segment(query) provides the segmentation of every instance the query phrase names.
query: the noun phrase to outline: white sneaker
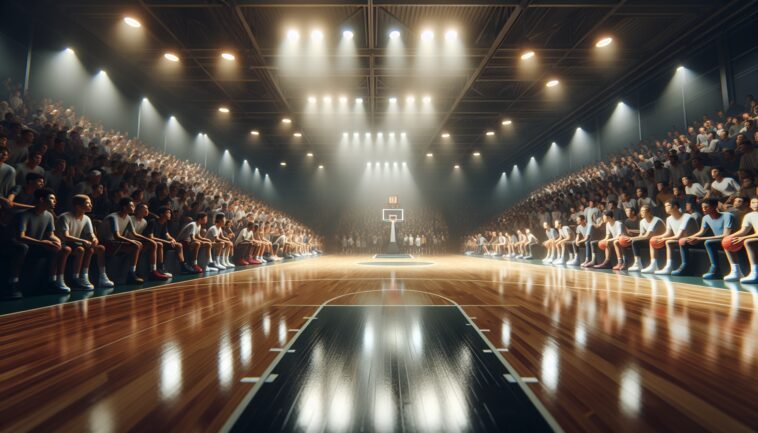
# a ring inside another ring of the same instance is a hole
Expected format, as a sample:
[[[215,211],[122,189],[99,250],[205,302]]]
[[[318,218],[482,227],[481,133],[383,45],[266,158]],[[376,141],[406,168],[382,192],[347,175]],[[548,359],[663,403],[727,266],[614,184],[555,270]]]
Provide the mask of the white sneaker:
[[[734,265],[736,266],[733,266],[729,274],[725,276],[724,276],[723,280],[726,281],[736,281],[742,278],[743,276],[740,270],[740,269],[739,265]]]
[[[236,266],[228,260],[225,260],[224,262],[224,266],[228,268],[235,268]]]
[[[653,260],[649,265],[641,270],[642,273],[647,273],[647,274],[656,272],[657,264],[655,260]]]
[[[114,282],[109,279],[105,273],[101,273],[98,278],[98,281],[97,286],[101,288],[112,288],[115,286]]]
[[[640,266],[638,261],[636,260],[635,260],[632,266],[630,266],[627,270],[627,271],[634,272],[639,272],[640,270]]]
[[[63,292],[70,292],[71,290],[66,284],[63,278],[59,278],[55,281],[54,285],[57,290],[59,290]]]
[[[205,272],[217,272],[220,270],[214,262],[210,262],[206,265]]]
[[[219,271],[224,270],[227,268],[219,262],[214,262],[214,265]],[[209,265],[210,267],[210,264]]]
[[[561,258],[554,260],[552,264],[555,265],[560,266],[564,264],[564,262],[562,258]]]
[[[666,263],[668,264],[663,268],[654,272],[654,274],[659,275],[670,275],[672,271],[672,267],[670,263]]]
[[[83,289],[88,290],[94,290],[95,287],[92,284],[87,276],[81,275],[79,278],[75,279],[76,284]]]

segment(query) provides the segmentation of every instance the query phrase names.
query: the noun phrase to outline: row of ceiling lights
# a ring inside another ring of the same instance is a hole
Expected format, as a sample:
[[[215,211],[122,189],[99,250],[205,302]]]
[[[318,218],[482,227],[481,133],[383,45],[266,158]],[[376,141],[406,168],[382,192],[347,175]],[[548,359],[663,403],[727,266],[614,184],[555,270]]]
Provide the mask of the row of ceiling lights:
[[[294,28],[291,28],[287,30],[286,36],[288,40],[294,42],[300,40],[300,31]],[[434,39],[435,35],[434,31],[431,29],[425,29],[419,34],[422,41],[430,41]],[[310,38],[314,41],[320,41],[324,39],[324,32],[320,29],[313,29],[310,34]],[[448,29],[444,34],[445,40],[450,41],[458,40],[458,32],[454,29]],[[402,37],[400,31],[396,29],[393,29],[388,32],[389,39],[396,40]],[[353,30],[347,29],[342,32],[343,39],[350,40],[354,38]]]

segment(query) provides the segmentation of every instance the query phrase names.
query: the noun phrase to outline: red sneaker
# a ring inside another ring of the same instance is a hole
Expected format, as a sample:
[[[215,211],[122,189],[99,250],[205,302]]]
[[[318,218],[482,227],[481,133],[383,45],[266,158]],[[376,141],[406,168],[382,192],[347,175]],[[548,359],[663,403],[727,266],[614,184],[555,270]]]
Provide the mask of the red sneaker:
[[[248,262],[252,265],[258,265],[263,263],[263,262],[257,259],[253,259]]]
[[[196,265],[192,265],[193,270],[197,273],[202,273],[203,271],[203,270],[199,265],[195,264]]]
[[[165,281],[169,279],[170,278],[166,275],[157,270],[153,270],[149,275],[150,280],[155,281]]]
[[[246,266],[250,264],[247,260],[243,259],[239,259],[238,262],[239,265],[242,266]]]

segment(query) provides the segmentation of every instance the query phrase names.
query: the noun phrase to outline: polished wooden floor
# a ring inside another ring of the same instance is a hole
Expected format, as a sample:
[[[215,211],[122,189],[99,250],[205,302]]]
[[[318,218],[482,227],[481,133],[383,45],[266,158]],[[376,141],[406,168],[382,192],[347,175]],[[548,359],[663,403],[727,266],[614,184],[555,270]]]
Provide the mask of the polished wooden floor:
[[[0,431],[79,432],[166,431],[189,432],[219,431],[254,385],[241,379],[261,376],[280,353],[269,349],[285,347],[321,305],[432,305],[459,304],[478,327],[520,375],[539,379],[528,387],[566,432],[752,432],[758,425],[758,293],[734,287],[723,289],[673,283],[665,278],[629,276],[455,256],[418,258],[434,265],[415,267],[377,267],[358,264],[373,260],[367,257],[323,257],[227,274],[0,316]]]

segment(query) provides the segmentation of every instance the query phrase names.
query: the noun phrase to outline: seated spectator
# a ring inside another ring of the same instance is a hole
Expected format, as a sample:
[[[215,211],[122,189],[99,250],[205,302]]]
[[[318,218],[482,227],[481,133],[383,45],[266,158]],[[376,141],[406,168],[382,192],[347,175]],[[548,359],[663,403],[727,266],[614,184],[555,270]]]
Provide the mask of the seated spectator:
[[[718,209],[719,202],[715,199],[710,199],[703,202],[701,206],[704,214],[700,228],[697,232],[689,236],[681,238],[679,241],[681,261],[680,267],[671,274],[674,275],[685,275],[688,269],[689,248],[695,245],[704,244],[706,250],[710,261],[710,267],[707,273],[703,274],[703,279],[714,279],[719,277],[717,251],[721,246],[721,240],[730,234],[736,226],[735,220],[732,214],[725,212],[719,212]]]
[[[556,226],[558,226],[558,238],[556,241],[556,247],[558,250],[558,258],[552,262],[556,265],[561,265],[565,263],[564,260],[566,249],[567,244],[570,248],[568,261],[569,263],[574,261],[576,254],[576,246],[573,242],[574,238],[574,232],[568,224],[562,224],[560,220],[556,220]]]
[[[750,274],[743,279],[740,266],[735,255],[736,253],[725,248],[725,252],[731,268],[730,273],[724,277],[724,281],[738,281],[753,284],[758,283],[758,258],[756,258],[755,241],[758,240],[758,198],[754,198],[750,200],[750,206],[751,212],[745,215],[739,230],[728,237],[732,245],[737,246],[745,246],[748,256],[751,269]]]
[[[26,175],[26,182],[22,185],[17,185],[11,193],[8,199],[12,207],[18,210],[30,209],[35,207],[36,200],[35,192],[44,187],[44,181],[43,176],[37,173],[30,173]]]
[[[699,183],[694,181],[688,176],[683,176],[681,180],[682,180],[682,185],[684,186],[686,195],[695,197],[699,200],[701,200],[706,196],[707,192],[703,186]]]
[[[0,147],[0,203],[4,209],[12,206],[13,198],[13,193],[16,183],[16,173],[14,168],[10,165],[6,163],[8,159],[9,153],[7,147]]]
[[[235,254],[238,258],[239,256],[238,263],[242,266],[253,264],[261,264],[261,261],[257,260],[257,251],[260,245],[259,241],[255,240],[255,232],[258,228],[258,225],[251,221],[249,221],[246,226],[246,227],[239,231],[234,241],[235,247]]]
[[[9,286],[5,294],[4,298],[17,299],[23,296],[18,288],[20,277],[24,263],[30,258],[48,260],[48,279],[50,287],[54,293],[66,294],[71,293],[63,278],[59,278],[58,270],[65,268],[65,263],[71,251],[70,247],[64,246],[55,234],[54,218],[51,212],[56,206],[56,198],[54,192],[49,189],[41,188],[34,192],[35,200],[32,207],[16,214],[11,225],[10,243],[8,251],[10,255],[10,277]]]
[[[641,249],[645,246],[649,246],[649,240],[654,236],[659,236],[666,231],[665,223],[658,217],[653,215],[649,207],[645,205],[640,208],[640,213],[639,234],[629,238],[634,258],[634,262],[628,271],[639,271],[643,268],[641,256]],[[651,262],[654,260],[655,256],[651,254]]]
[[[16,167],[16,183],[23,183],[28,173],[36,173],[44,177],[45,173],[44,168],[40,165],[42,161],[42,153],[36,150],[30,152],[28,157],[25,162],[19,163]]]
[[[604,245],[605,257],[603,262],[594,266],[594,268],[601,269],[606,269],[611,268],[612,253],[616,252],[617,264],[623,269],[624,262],[624,258],[616,244],[620,236],[625,235],[625,231],[622,222],[616,219],[613,210],[606,210],[603,216],[603,218],[605,225],[605,237],[601,240],[592,242],[593,245]],[[619,269],[618,265],[615,269]]]
[[[556,242],[558,238],[558,230],[555,228],[550,226],[549,222],[543,222],[543,227],[545,231],[546,239],[543,244],[547,251],[546,257],[543,259],[543,263],[552,263],[553,259],[557,259],[557,255]],[[554,223],[560,227],[560,221],[557,221]]]
[[[64,213],[59,216],[57,222],[57,235],[61,239],[62,244],[71,248],[74,261],[72,269],[73,273],[73,280],[76,287],[85,290],[94,290],[95,286],[90,282],[88,274],[92,256],[96,255],[99,273],[97,286],[103,288],[111,288],[115,285],[107,276],[105,260],[105,247],[98,242],[90,217],[85,214],[92,211],[92,203],[87,195],[76,195],[72,199],[74,211]]]
[[[666,220],[666,230],[662,235],[651,238],[650,245],[650,251],[651,261],[650,265],[642,270],[643,273],[654,273],[660,275],[669,275],[673,271],[672,252],[673,248],[678,245],[679,239],[688,236],[695,231],[696,225],[689,215],[681,212],[679,203],[674,200],[669,200],[665,206],[665,211],[669,215]],[[665,244],[666,254],[666,264],[662,269],[656,270],[657,265],[655,257],[654,242]]]
[[[228,268],[232,268],[235,266],[230,262],[229,257],[233,252],[234,245],[232,241],[227,238],[223,233],[223,227],[225,223],[225,214],[218,212],[214,218],[214,223],[206,232],[205,238],[213,244],[211,251],[211,262],[207,265],[210,267],[215,267],[220,270],[224,270]]]
[[[190,221],[182,228],[177,236],[183,247],[183,250],[189,250],[192,262],[191,263],[193,270],[198,273],[203,272],[216,272],[219,268],[207,266],[204,270],[198,263],[200,251],[204,249],[208,252],[209,260],[213,243],[200,235],[203,225],[207,224],[207,214],[201,212],[196,215],[196,221]]]
[[[706,197],[707,198],[722,198],[730,199],[734,196],[739,193],[740,189],[739,184],[732,178],[723,176],[720,169],[714,167],[711,171],[712,180],[710,184],[710,189]]]
[[[107,215],[100,225],[100,237],[104,242],[106,249],[106,255],[111,256],[125,255],[129,258],[130,267],[126,282],[128,284],[143,284],[144,280],[137,274],[137,267],[139,258],[142,248],[142,243],[135,239],[128,237],[134,230],[130,216],[134,214],[135,209],[135,205],[131,198],[125,197],[118,202],[118,211]]]
[[[148,254],[147,258],[150,268],[149,279],[153,281],[166,281],[173,276],[169,273],[165,272],[163,257],[162,243],[154,241],[144,234],[148,224],[146,218],[149,213],[146,203],[138,203],[135,208],[134,214],[130,216],[132,225],[132,230],[129,235],[130,238],[136,240],[142,244],[142,252]]]
[[[158,255],[157,259],[158,263],[164,263],[164,256],[166,251],[174,250],[179,261],[182,273],[189,274],[195,274],[203,272],[195,268],[188,263],[185,258],[183,245],[171,236],[169,232],[168,227],[172,217],[172,212],[170,208],[166,206],[161,206],[157,211],[158,217],[149,221],[142,235],[154,242],[162,247],[157,248]]]
[[[595,259],[591,244],[592,225],[588,223],[585,215],[580,214],[577,218],[576,237],[574,242],[578,249],[584,246],[585,250],[585,261],[580,265],[583,267],[587,267],[594,266]],[[574,261],[567,263],[570,265],[574,265],[578,264],[578,260],[576,257]]]

